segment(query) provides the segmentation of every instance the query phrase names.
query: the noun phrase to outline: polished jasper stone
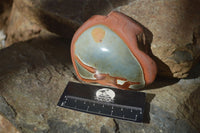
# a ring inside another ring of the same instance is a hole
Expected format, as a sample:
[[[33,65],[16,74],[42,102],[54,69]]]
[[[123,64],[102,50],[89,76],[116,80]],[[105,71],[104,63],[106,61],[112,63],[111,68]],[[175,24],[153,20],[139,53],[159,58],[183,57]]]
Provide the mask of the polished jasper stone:
[[[154,61],[150,59],[150,57],[139,50],[137,47],[136,35],[142,33],[142,29],[128,18],[124,15],[116,12],[111,12],[109,16],[115,16],[112,18],[103,20],[100,16],[96,16],[96,20],[94,17],[90,19],[76,32],[72,41],[72,46],[71,50],[72,56],[72,60],[77,74],[80,79],[87,82],[96,82],[104,85],[108,85],[123,89],[137,89],[142,88],[151,81],[152,82],[154,80],[156,72],[156,67]],[[134,38],[133,42],[127,39],[126,31],[130,27],[131,33],[129,37]],[[81,29],[85,27],[85,30]],[[119,19],[119,21],[115,20]],[[146,65],[146,67],[143,66]],[[146,68],[149,67],[149,69]]]
[[[138,86],[143,87],[145,84],[143,73],[143,70],[142,70],[140,65],[135,57],[121,38],[114,32],[106,26],[102,25],[97,25],[90,28],[83,33],[79,38],[75,44],[76,50],[75,48],[75,53],[80,60],[85,64],[90,67],[94,67],[97,71],[94,73],[88,71],[83,67],[76,62],[80,76],[86,79],[96,79],[95,74],[108,74],[113,77],[119,77],[117,80],[117,84],[122,84],[127,81],[121,79],[126,79],[130,81],[138,82],[140,84],[136,84],[133,86]],[[93,31],[100,29],[104,32],[105,36],[101,38],[101,41],[95,41],[95,36],[92,35]]]

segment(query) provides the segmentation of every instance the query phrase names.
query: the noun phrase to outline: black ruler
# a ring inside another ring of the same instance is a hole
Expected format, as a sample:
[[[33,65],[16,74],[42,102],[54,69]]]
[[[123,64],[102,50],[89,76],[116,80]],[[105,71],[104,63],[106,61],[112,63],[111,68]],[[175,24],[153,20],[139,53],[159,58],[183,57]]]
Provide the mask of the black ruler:
[[[125,90],[121,90],[114,88],[107,87],[101,86],[97,86],[72,82],[69,82],[58,103],[58,106],[75,110],[88,113],[105,116],[120,119],[132,121],[137,122],[143,122],[143,118],[145,103],[145,93]]]

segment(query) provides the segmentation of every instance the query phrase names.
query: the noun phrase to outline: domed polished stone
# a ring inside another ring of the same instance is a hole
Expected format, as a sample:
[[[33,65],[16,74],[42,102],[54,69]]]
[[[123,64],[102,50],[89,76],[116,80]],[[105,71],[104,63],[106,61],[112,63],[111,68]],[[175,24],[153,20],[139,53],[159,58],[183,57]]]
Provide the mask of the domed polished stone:
[[[147,84],[151,83],[155,79],[156,73],[156,66],[154,61],[147,55],[143,52],[138,49],[136,35],[141,34],[143,29],[138,25],[134,23],[131,19],[124,15],[120,13],[116,12],[111,12],[107,17],[103,16],[94,16],[82,25],[75,34],[72,41],[71,48],[71,52],[73,64],[78,77],[82,80],[88,82],[96,82],[105,85],[113,86],[122,89],[136,89],[143,88]]]

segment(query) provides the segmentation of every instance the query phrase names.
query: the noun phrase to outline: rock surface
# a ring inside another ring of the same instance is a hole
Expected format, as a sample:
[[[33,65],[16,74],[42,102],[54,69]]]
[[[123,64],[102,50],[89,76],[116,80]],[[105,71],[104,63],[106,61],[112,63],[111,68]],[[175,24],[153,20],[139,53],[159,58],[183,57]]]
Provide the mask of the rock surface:
[[[9,133],[7,132],[12,133],[20,133],[8,120],[1,115],[0,116],[0,133]]]
[[[144,26],[146,33],[146,43],[150,48],[150,54],[157,63],[158,69],[159,69],[158,74],[162,76],[180,78],[184,78],[188,76],[190,70],[199,59],[200,55],[200,17],[199,12],[200,0],[193,0],[189,2],[186,0],[145,0],[95,0],[87,0],[83,1],[81,0],[71,1],[61,0],[57,1],[49,0],[14,0],[12,11],[9,21],[9,27],[6,33],[7,37],[6,42],[7,47],[15,42],[27,40],[34,37],[37,37],[42,29],[43,28],[67,38],[71,39],[74,33],[80,25],[93,15],[98,14],[105,15],[112,10],[117,10],[131,17],[139,23]]]
[[[0,49],[4,48],[5,46],[6,35],[5,35],[3,30],[0,30]]]
[[[43,31],[39,37],[28,41],[15,44],[10,47],[0,51],[0,58],[1,62],[0,67],[0,92],[1,96],[0,105],[0,113],[4,115],[9,120],[22,132],[27,133],[53,133],[57,132],[62,133],[66,132],[89,133],[130,133],[134,132],[138,133],[143,132],[151,133],[158,132],[169,133],[167,132],[197,133],[200,129],[200,114],[199,116],[200,108],[199,98],[200,96],[199,90],[200,84],[200,74],[199,72],[200,64],[191,73],[190,79],[183,79],[179,80],[158,78],[155,83],[148,87],[144,92],[148,93],[147,100],[150,103],[149,114],[150,121],[148,123],[148,112],[145,124],[129,122],[120,120],[78,112],[62,108],[56,106],[59,99],[68,81],[80,82],[75,77],[73,68],[71,62],[69,44],[65,39],[56,36]]]
[[[186,0],[170,0],[172,1],[164,0],[165,1],[157,0],[136,0],[125,6],[120,7],[118,10],[133,18],[133,19],[137,21],[149,30],[153,34],[146,37],[151,45],[152,54],[155,56],[154,58],[157,62],[159,70],[159,74],[166,76],[179,78],[183,78],[187,76],[189,71],[195,62],[199,59],[200,55],[200,16],[199,14],[200,10],[199,5],[200,7],[200,0],[194,0],[190,1]]]
[[[3,30],[1,29],[5,30],[6,26],[7,26],[8,18],[10,14],[11,9],[13,0],[1,0],[0,3],[0,29]]]
[[[126,4],[127,2],[131,0],[96,0],[74,0],[76,1],[68,0],[69,1],[63,0],[56,1],[52,0],[14,0],[14,4],[19,11],[30,20],[35,23],[39,25],[41,25],[50,31],[71,39],[74,33],[79,26],[85,21],[93,15],[98,14],[106,14],[110,12],[113,9],[119,6]]]
[[[7,28],[8,24],[8,20],[10,13],[12,5],[12,0],[1,0],[0,3],[0,49],[4,48],[6,43],[6,36],[5,32]]]
[[[9,17],[7,30],[6,31],[6,35],[7,35],[5,47],[7,47],[13,44],[14,43],[22,41],[25,41],[38,36],[40,33],[42,29],[41,26],[38,25],[32,22],[25,17],[24,16],[21,12],[17,9],[15,4],[13,4],[11,13]]]
[[[7,39],[7,44],[13,46],[0,50],[0,127],[4,123],[15,132],[19,131],[25,133],[53,133],[58,132],[62,133],[66,132],[89,133],[130,133],[134,132],[138,133],[143,132],[151,133],[158,132],[169,133],[167,132],[198,133],[200,129],[200,71],[199,73],[200,66],[198,61],[199,55],[200,30],[199,25],[199,2],[191,0],[188,4],[186,0],[159,1],[161,0],[128,0],[124,1],[108,0],[103,1],[97,0],[97,3],[93,3],[89,0],[85,3],[78,3],[71,14],[71,8],[66,8],[66,5],[74,5],[68,1],[57,1],[53,4],[51,0],[15,0],[9,20],[8,28],[4,22],[2,27],[10,30],[4,30],[5,35],[2,40]],[[179,80],[162,78],[158,77],[155,82],[143,91],[148,93],[147,100],[150,104],[149,113],[146,117],[146,123],[136,123],[87,114],[74,111],[58,107],[56,105],[68,81],[80,82],[75,76],[73,67],[71,63],[70,50],[70,41],[45,31],[43,27],[64,37],[71,37],[76,29],[89,17],[94,14],[105,14],[114,8],[128,15],[137,21],[145,27],[147,45],[151,45],[152,56],[156,61],[158,65],[160,75],[183,78],[189,74],[188,78]],[[191,69],[195,61],[199,64],[195,68]],[[126,5],[118,8],[117,7],[121,5]],[[6,131],[1,127],[2,132]]]
[[[95,2],[90,0],[84,1],[76,0],[76,2],[72,1],[67,1],[63,0],[59,1],[48,0],[14,0],[11,13],[9,17],[8,23],[8,27],[5,32],[7,36],[6,42],[4,47],[7,47],[11,45],[16,42],[25,41],[38,36],[43,28],[47,29],[50,31],[71,39],[74,33],[79,26],[90,17],[95,14],[106,14],[113,9],[128,2],[128,0],[123,1],[117,0],[113,0],[109,1],[105,0],[96,0]]]

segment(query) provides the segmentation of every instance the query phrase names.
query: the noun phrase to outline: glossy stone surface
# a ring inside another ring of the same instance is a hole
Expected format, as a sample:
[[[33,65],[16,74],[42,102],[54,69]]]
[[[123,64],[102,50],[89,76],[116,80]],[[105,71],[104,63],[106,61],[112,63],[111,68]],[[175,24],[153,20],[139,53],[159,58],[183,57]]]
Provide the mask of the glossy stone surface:
[[[200,129],[200,112],[200,65],[194,70],[192,75],[197,78],[185,79],[181,79],[178,83],[176,79],[165,79],[159,78],[143,92],[156,95],[154,96],[147,97],[147,101],[150,105],[150,111],[149,113],[150,123],[135,123],[84,113],[58,107],[57,103],[65,88],[68,81],[78,82],[74,75],[73,67],[70,58],[70,53],[65,51],[70,51],[69,47],[70,43],[66,44],[66,40],[62,38],[45,34],[44,37],[36,38],[31,41],[23,42],[0,51],[0,58],[1,62],[0,67],[0,87],[1,85],[0,93],[4,100],[0,99],[0,113],[4,115],[9,120],[19,129],[20,133],[83,133],[113,133],[117,132],[124,133],[174,133],[199,133]],[[8,130],[4,133],[10,133]]]
[[[122,85],[126,82],[129,81],[134,82],[131,84],[135,84],[131,87],[134,88],[143,87],[145,84],[142,68],[135,57],[121,38],[114,32],[106,26],[104,25],[97,25],[90,28],[83,33],[82,34],[78,39],[75,44],[75,54],[80,61],[87,66],[95,69],[95,72],[92,73],[79,64],[77,60],[76,63],[79,73],[82,78],[95,80],[98,79],[97,75],[102,75],[107,74],[112,77],[116,77],[117,83],[117,84]],[[101,38],[95,38],[94,34],[95,30],[101,30],[97,33],[101,34],[102,31],[105,35],[100,35],[96,36]]]
[[[120,13],[116,12],[112,12],[107,16],[101,16],[97,15],[93,17],[84,23],[77,31],[72,39],[71,50],[72,61],[76,72],[79,79],[88,82],[96,82],[105,85],[116,87],[122,89],[138,89],[142,88],[147,84],[152,83],[155,78],[156,72],[156,65],[154,61],[143,51],[138,48],[138,36],[143,36],[143,31],[141,27],[126,16]]]

